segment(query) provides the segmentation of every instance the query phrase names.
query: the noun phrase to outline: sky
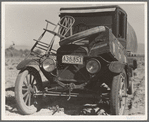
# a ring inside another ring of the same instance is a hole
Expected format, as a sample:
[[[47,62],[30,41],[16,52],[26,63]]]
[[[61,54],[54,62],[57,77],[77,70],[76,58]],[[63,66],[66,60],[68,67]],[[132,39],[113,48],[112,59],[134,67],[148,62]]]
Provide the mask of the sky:
[[[3,40],[5,43],[5,49],[14,43],[15,43],[16,46],[24,45],[25,46],[32,47],[34,43],[33,39],[38,39],[46,25],[45,19],[46,21],[46,19],[56,24],[59,20],[59,11],[61,7],[69,7],[88,6],[92,6],[109,5],[111,4],[118,5],[127,12],[128,20],[130,24],[131,24],[135,31],[137,36],[138,43],[144,43],[145,37],[144,32],[145,34],[145,8],[143,3],[136,4],[135,2],[128,4],[128,2],[124,4],[120,3],[111,3],[113,2],[107,3],[103,3],[97,2],[99,3],[92,2],[92,3],[76,4],[74,3],[72,4],[68,2],[64,4],[57,3],[54,4],[50,2],[48,3],[43,3],[45,2],[35,4],[29,3],[21,4],[23,3],[14,3],[13,1],[13,4],[8,3],[3,6],[4,8],[3,14],[2,18],[4,19],[4,27],[5,35],[3,36]]]

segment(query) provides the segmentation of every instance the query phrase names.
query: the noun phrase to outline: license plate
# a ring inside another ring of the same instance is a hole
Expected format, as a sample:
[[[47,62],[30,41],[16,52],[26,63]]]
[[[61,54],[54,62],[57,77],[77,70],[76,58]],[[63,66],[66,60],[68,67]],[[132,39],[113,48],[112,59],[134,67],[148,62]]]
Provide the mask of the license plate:
[[[83,56],[79,56],[69,55],[64,55],[62,58],[62,63],[73,64],[83,64]]]

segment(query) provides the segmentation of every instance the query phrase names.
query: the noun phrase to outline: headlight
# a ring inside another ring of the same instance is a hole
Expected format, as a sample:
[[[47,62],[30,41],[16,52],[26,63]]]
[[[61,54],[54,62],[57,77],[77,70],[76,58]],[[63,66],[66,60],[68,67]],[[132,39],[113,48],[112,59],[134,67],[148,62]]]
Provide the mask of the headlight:
[[[116,73],[121,73],[123,70],[125,66],[125,64],[121,63],[118,61],[114,61],[110,63],[109,68],[110,71]]]
[[[45,60],[42,65],[43,69],[48,72],[52,72],[56,67],[56,61],[55,63],[54,59],[49,58]]]
[[[93,74],[98,72],[101,68],[101,66],[100,62],[96,59],[91,59],[87,62],[86,66],[86,70],[90,73]]]

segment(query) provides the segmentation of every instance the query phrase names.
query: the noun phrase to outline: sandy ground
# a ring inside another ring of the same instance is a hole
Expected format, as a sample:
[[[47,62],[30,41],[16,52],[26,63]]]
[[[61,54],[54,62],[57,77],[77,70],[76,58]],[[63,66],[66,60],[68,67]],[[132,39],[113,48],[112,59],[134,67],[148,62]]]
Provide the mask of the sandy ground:
[[[107,107],[106,109],[107,106],[103,104],[97,106],[95,103],[98,101],[90,99],[73,98],[68,101],[66,97],[57,97],[59,98],[51,97],[45,97],[43,100],[43,104],[41,110],[37,112],[34,114],[33,115],[41,116],[52,115],[78,115],[108,115],[108,113],[106,113]],[[144,61],[141,61],[138,66],[138,67],[135,71],[136,76],[134,78],[134,94],[128,96],[126,109],[125,111],[125,115],[144,115],[145,113],[145,78]],[[23,59],[19,58],[6,58],[5,65],[5,100],[6,98],[5,105],[5,116],[22,116],[18,111],[16,108],[16,105],[14,95],[14,87],[16,78],[19,71],[17,71],[15,67],[17,66],[18,62],[19,62]],[[60,111],[54,112],[54,110],[56,107],[57,105],[60,109]]]

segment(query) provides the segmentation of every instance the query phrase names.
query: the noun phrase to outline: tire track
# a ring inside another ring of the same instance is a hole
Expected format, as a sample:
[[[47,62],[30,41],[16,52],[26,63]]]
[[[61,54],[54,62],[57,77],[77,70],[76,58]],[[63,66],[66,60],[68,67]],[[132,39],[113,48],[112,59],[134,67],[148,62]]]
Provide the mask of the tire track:
[[[125,115],[134,115],[145,114],[145,106],[144,108],[145,104],[145,87],[144,82],[145,84],[144,80],[145,82],[145,76],[143,76],[138,83],[135,83],[135,82],[135,78],[134,80],[135,85],[134,83],[134,92],[132,96],[131,94],[128,98],[127,105],[128,108],[126,110]],[[138,81],[138,78],[137,79]]]

